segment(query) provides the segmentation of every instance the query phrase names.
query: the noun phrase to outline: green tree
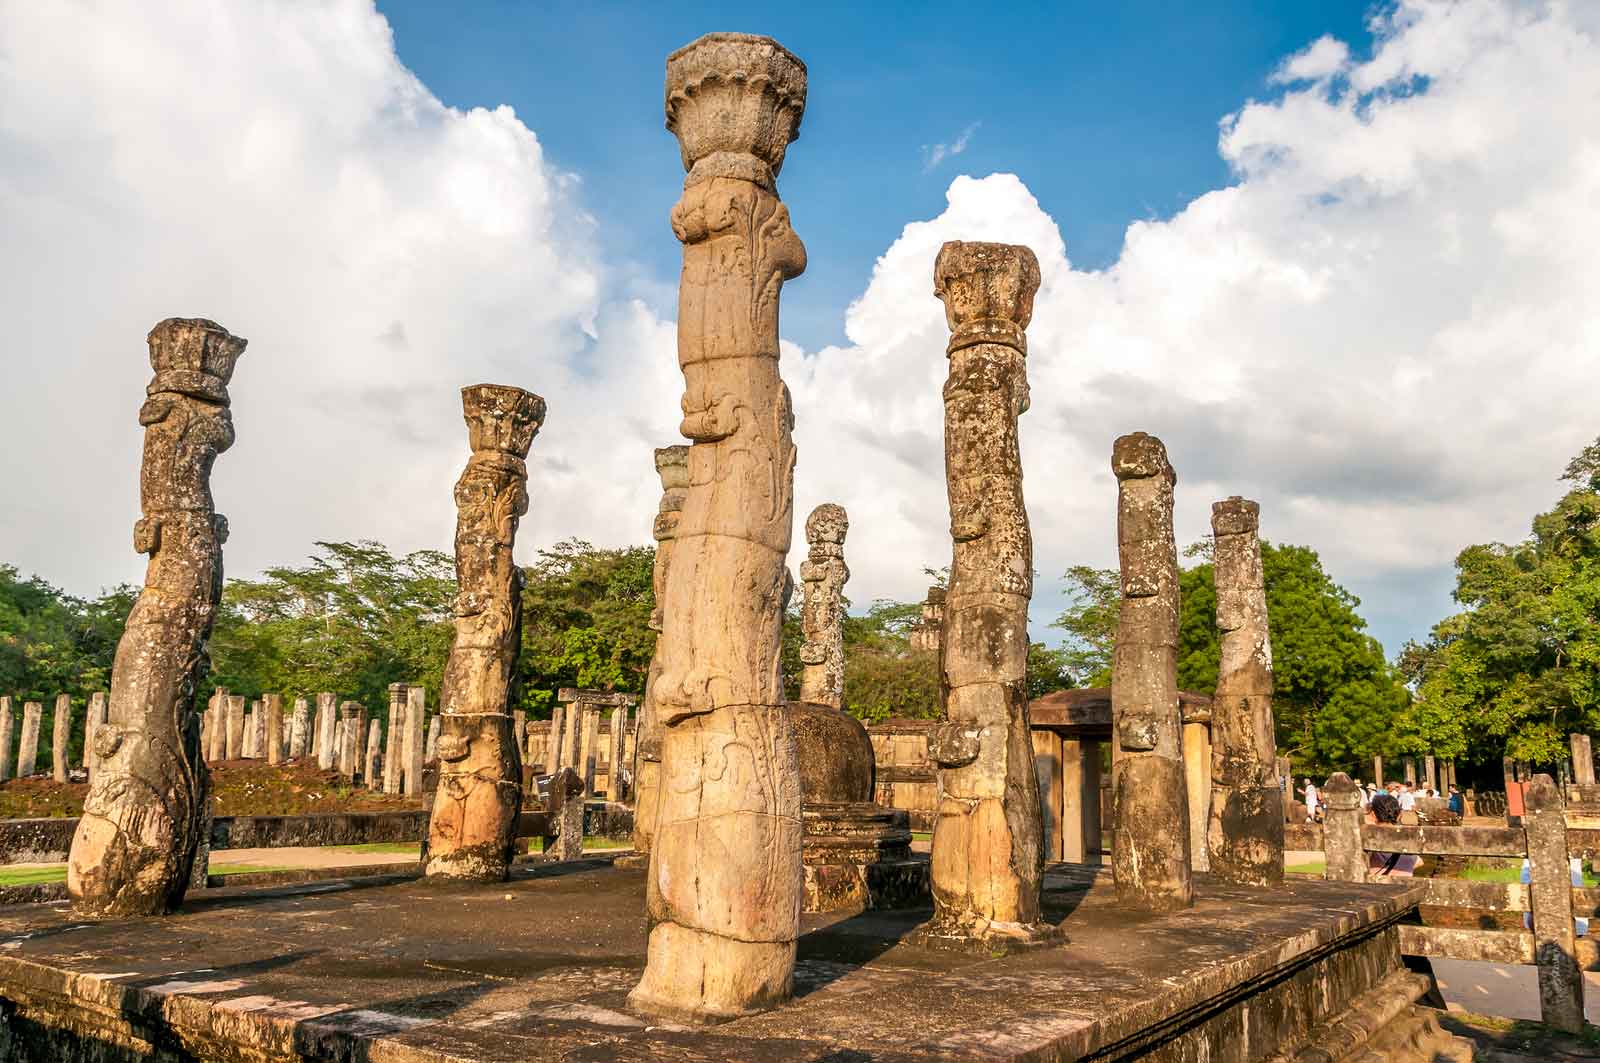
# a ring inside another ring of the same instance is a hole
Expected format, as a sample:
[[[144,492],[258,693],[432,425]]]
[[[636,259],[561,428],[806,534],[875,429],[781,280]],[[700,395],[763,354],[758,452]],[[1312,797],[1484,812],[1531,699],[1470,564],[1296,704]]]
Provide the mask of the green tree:
[[[1067,632],[1068,640],[1063,649],[1062,664],[1081,687],[1105,686],[1110,683],[1113,651],[1120,610],[1120,578],[1117,570],[1080,566],[1071,567],[1064,575],[1071,604],[1052,625]]]

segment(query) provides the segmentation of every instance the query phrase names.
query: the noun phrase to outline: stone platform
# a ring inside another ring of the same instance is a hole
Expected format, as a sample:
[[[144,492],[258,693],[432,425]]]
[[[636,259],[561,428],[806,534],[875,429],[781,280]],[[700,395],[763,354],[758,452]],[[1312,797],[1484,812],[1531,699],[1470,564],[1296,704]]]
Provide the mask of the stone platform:
[[[647,1023],[627,1013],[624,998],[644,967],[643,873],[588,860],[523,869],[501,887],[440,887],[393,877],[269,890],[209,890],[176,917],[96,926],[75,921],[63,904],[0,910],[0,1059],[21,1061],[358,1060],[374,1063],[523,1063],[530,1060],[755,1060],[856,1063],[922,1060],[1341,1060],[1376,1050],[1386,1060],[1468,1058],[1434,1051],[1438,1027],[1411,1003],[1430,983],[1402,968],[1394,923],[1416,907],[1421,888],[1295,881],[1270,894],[1231,888],[1199,876],[1195,910],[1170,916],[1140,916],[1113,909],[1111,883],[1092,869],[1058,864],[1046,877],[1045,917],[1063,927],[1068,945],[1004,958],[922,951],[901,943],[928,910],[804,917],[794,1003],[775,1012],[701,1031]]]

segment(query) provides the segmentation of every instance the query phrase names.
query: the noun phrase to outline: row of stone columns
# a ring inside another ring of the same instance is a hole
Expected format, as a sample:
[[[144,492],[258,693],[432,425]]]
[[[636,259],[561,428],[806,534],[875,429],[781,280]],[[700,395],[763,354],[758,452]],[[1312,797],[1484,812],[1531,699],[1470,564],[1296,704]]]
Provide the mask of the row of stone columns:
[[[0,696],[0,781],[31,776],[39,773],[44,707],[43,702],[24,702],[20,722],[16,715],[12,696]],[[50,740],[50,773],[54,782],[67,783],[71,773],[70,746],[73,721],[72,697],[68,694],[60,694],[54,699]],[[102,691],[91,695],[84,719],[84,750],[81,765],[91,775],[93,770],[93,728],[105,721],[106,695]]]

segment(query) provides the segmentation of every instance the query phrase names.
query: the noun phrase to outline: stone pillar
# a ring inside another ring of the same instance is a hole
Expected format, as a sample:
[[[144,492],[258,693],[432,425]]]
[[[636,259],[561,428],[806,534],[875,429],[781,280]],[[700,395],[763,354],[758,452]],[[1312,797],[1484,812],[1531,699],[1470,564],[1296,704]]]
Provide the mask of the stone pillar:
[[[545,753],[546,757],[545,774],[554,775],[563,766],[561,762],[565,720],[565,707],[558,704],[552,711],[549,733],[547,739]]]
[[[1569,1033],[1580,1033],[1584,1025],[1583,975],[1575,957],[1574,921],[1564,803],[1559,790],[1548,775],[1539,774],[1527,784],[1525,792],[1525,827],[1530,868],[1531,908],[1542,1022]]]
[[[16,724],[11,696],[0,696],[0,782],[6,781],[13,777],[17,763],[12,754]]]
[[[1047,862],[1064,860],[1065,845],[1063,822],[1066,805],[1065,780],[1066,773],[1063,762],[1063,748],[1065,744],[1060,734],[1051,730],[1036,729],[1030,735],[1034,756],[1034,765],[1040,794],[1042,847],[1043,859]]]
[[[283,745],[282,741],[283,727],[282,699],[280,694],[265,694],[263,700],[263,725],[265,737],[265,758],[270,765],[279,765],[283,759]]]
[[[1373,755],[1373,782],[1376,787],[1381,790],[1384,785],[1384,761],[1382,755]]]
[[[394,683],[389,685],[389,709],[387,737],[383,765],[383,791],[388,794],[397,794],[401,792],[403,775],[403,757],[406,709],[407,683]]]
[[[560,766],[578,769],[581,764],[582,723],[585,709],[580,703],[574,703],[568,707],[564,722],[565,728],[562,738],[562,747]]]
[[[1592,786],[1596,784],[1595,770],[1590,735],[1575,733],[1569,736],[1574,775],[1574,784],[1581,786]]]
[[[25,702],[24,707],[17,765],[17,778],[31,777],[36,770],[38,745],[42,716],[42,705],[37,702]]]
[[[262,707],[260,700],[254,700],[249,703],[250,707],[246,718],[244,746],[244,758],[249,759],[260,759],[263,755],[262,740],[264,732]]]
[[[1431,754],[1424,756],[1424,785],[1435,790],[1439,790],[1436,768],[1436,758]]]
[[[226,712],[225,757],[229,760],[241,759],[244,754],[245,720],[245,706],[246,700],[243,696],[229,695],[227,699]]]
[[[338,718],[336,706],[336,694],[329,692],[322,692],[317,695],[318,745],[318,765],[321,770],[332,770],[337,766],[338,752],[336,737]]]
[[[421,797],[424,758],[438,741],[439,718],[435,717],[427,731],[426,739],[424,733],[424,725],[426,718],[426,689],[421,686],[407,686],[407,701],[406,732],[403,743],[403,752],[406,759],[404,774],[404,792],[409,797]]]
[[[936,764],[938,800],[930,871],[934,918],[915,933],[915,939],[930,945],[998,951],[1048,940],[1056,929],[1041,920],[1042,836],[1039,795],[1029,728],[1026,685],[1027,611],[1032,589],[1032,543],[1023,496],[1017,421],[1028,406],[1025,333],[1041,278],[1034,252],[1022,246],[954,241],[943,244],[934,267],[934,294],[942,300],[952,335],[947,346],[948,377],[943,389],[946,470],[953,558],[942,628],[941,683],[946,721],[930,735],[929,758]]]
[[[938,652],[942,643],[943,622],[946,598],[946,588],[935,586],[928,589],[921,611],[921,617],[909,633],[909,640],[912,650],[920,652]]]
[[[93,739],[98,725],[107,722],[108,697],[105,691],[95,691],[90,697],[85,717],[83,735],[83,762],[91,783],[97,767]],[[212,743],[216,744],[218,733],[225,733],[225,719],[223,691],[218,687],[216,696],[217,708],[213,714]]]
[[[1210,870],[1210,861],[1207,846],[1208,816],[1213,784],[1213,762],[1212,725],[1204,722],[1183,722],[1181,732],[1185,780],[1188,805],[1191,869],[1196,872]],[[1282,825],[1281,803],[1277,803],[1280,829]],[[1280,792],[1274,784],[1272,788],[1275,793]]]
[[[289,747],[288,754],[291,760],[303,759],[308,755],[311,735],[311,720],[309,703],[305,697],[296,697],[290,727]]]
[[[360,706],[356,701],[344,701],[340,707],[340,731],[338,749],[338,772],[347,780],[352,780],[358,769],[358,761],[361,737],[359,724]]]
[[[800,574],[803,596],[802,619],[804,641],[800,649],[800,658],[803,668],[800,684],[800,701],[843,709],[844,660],[842,623],[844,614],[842,589],[849,578],[849,570],[844,560],[843,546],[848,529],[848,517],[842,506],[826,503],[815,508],[806,521],[805,530],[809,547],[807,559],[801,563]]]
[[[1325,806],[1324,816],[1325,878],[1331,881],[1364,882],[1368,879],[1368,863],[1361,832],[1364,818],[1360,801],[1360,792],[1346,773],[1339,772],[1329,777],[1320,793]]]
[[[69,694],[58,694],[53,707],[52,744],[52,777],[55,782],[67,783],[69,770],[68,752],[70,741],[71,715],[71,698]]]
[[[1404,773],[1404,781],[1409,784],[1415,785],[1417,781],[1416,775],[1415,758],[1408,756],[1403,759]]]
[[[432,805],[425,875],[487,882],[505,880],[511,865],[522,798],[522,757],[509,697],[521,643],[522,575],[512,556],[518,521],[528,510],[526,455],[546,415],[546,404],[541,397],[515,387],[480,385],[461,391],[472,453],[454,491],[458,514],[454,553],[459,590],[455,605],[455,637],[441,685],[438,788]]]
[[[582,795],[582,781],[572,767],[564,767],[550,780],[548,822],[555,827],[554,846],[546,848],[547,858],[559,861],[577,860],[582,854],[584,802]]]
[[[689,486],[687,446],[676,445],[654,450],[654,462],[663,490],[652,532],[657,545],[652,576],[655,604],[648,626],[657,633],[657,643],[653,652],[637,722],[636,753],[637,778],[634,783],[634,826],[632,839],[636,855],[629,863],[647,862],[652,848],[659,802],[661,747],[661,725],[655,706],[653,689],[661,670],[660,635],[674,540]],[[552,719],[552,742],[559,747],[556,737],[560,732],[561,711],[558,707]]]
[[[591,706],[585,712],[584,717],[583,758],[582,763],[583,795],[586,800],[594,795],[598,763],[600,710]]]
[[[245,343],[209,320],[167,319],[149,333],[150,361],[156,373],[138,417],[145,430],[140,488],[142,516],[134,528],[134,548],[150,557],[143,589],[128,618],[114,659],[108,722],[97,729],[94,740],[99,767],[72,842],[67,873],[68,890],[80,915],[99,918],[163,914],[179,904],[189,884],[209,799],[209,778],[200,754],[193,694],[207,670],[206,645],[223,588],[222,545],[228,535],[226,519],[214,513],[209,482],[214,459],[234,442],[226,386]]]
[[[667,125],[678,138],[689,175],[671,220],[684,247],[678,319],[678,359],[685,378],[681,431],[690,441],[690,482],[673,550],[654,703],[663,731],[660,803],[648,883],[649,942],[646,971],[628,999],[636,1010],[692,1022],[717,1022],[769,1008],[790,998],[803,890],[801,800],[794,733],[784,707],[780,670],[782,607],[792,530],[793,408],[779,372],[778,309],[781,284],[804,269],[805,252],[776,193],[775,178],[804,111],[805,65],[768,37],[712,33],[673,53],[667,65]],[[731,744],[742,751],[737,760],[724,753]]]
[[[381,784],[378,773],[383,753],[383,724],[375,718],[370,721],[365,754],[363,761],[362,780],[364,785],[370,789],[377,789]]]
[[[612,802],[622,802],[627,796],[627,783],[624,777],[626,740],[629,713],[627,707],[618,707],[611,713],[607,774],[607,799]]]
[[[1114,837],[1112,863],[1117,895],[1123,906],[1148,911],[1170,911],[1189,907],[1193,901],[1187,799],[1181,760],[1181,717],[1176,681],[1179,596],[1177,559],[1173,535],[1173,494],[1176,478],[1161,440],[1141,432],[1116,439],[1111,466],[1119,482],[1118,530],[1122,600],[1114,657],[1112,691],[1114,757],[1113,770]]]
[[[441,722],[439,716],[435,715],[428,723],[425,744],[425,759],[435,759],[437,755],[437,749],[441,732]]]
[[[1275,745],[1272,656],[1259,538],[1259,504],[1234,496],[1212,506],[1217,625],[1220,633],[1219,679],[1212,705],[1212,775],[1207,842],[1211,873],[1225,881],[1254,886],[1282,885],[1285,813],[1282,788],[1274,776]]]

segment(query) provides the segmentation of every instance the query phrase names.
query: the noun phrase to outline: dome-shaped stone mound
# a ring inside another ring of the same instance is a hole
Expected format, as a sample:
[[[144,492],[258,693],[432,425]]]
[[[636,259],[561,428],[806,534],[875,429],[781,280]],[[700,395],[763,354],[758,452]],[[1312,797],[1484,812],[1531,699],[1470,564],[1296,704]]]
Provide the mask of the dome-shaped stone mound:
[[[804,805],[872,802],[875,776],[875,760],[871,742],[864,726],[856,719],[827,705],[791,701],[788,706],[796,736],[802,799]]]

